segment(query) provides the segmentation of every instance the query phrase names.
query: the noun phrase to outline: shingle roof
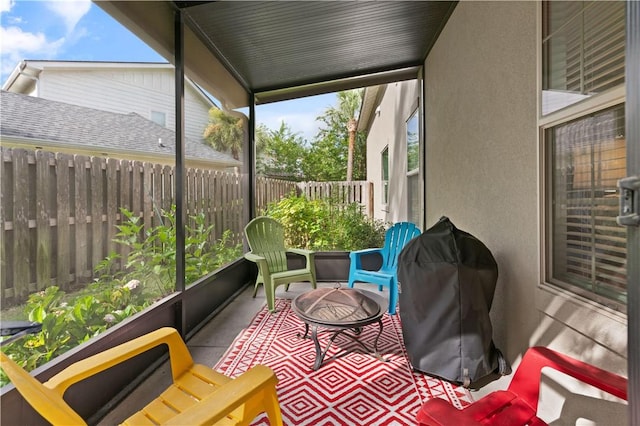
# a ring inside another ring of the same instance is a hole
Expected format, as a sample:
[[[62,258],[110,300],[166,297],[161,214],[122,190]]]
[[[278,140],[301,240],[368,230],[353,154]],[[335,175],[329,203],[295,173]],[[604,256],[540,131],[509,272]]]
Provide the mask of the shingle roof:
[[[62,144],[82,145],[92,149],[108,149],[134,151],[147,154],[174,155],[175,149],[175,132],[159,125],[135,113],[123,114],[109,112],[25,95],[1,91],[0,135],[55,142]],[[202,142],[187,139],[185,143],[185,156],[189,158],[212,161],[232,166],[241,164],[229,155],[217,151]]]

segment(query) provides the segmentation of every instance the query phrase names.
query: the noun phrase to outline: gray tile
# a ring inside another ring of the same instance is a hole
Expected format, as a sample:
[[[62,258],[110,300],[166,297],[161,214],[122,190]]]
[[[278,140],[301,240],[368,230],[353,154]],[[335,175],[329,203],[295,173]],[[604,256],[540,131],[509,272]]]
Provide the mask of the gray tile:
[[[266,303],[264,289],[260,287],[255,298],[252,297],[253,287],[249,287],[244,291],[217,315],[197,332],[187,343],[195,362],[209,366],[213,366],[220,360],[237,336],[250,325],[253,319]],[[98,424],[102,426],[118,424],[157,396],[158,390],[165,389],[170,383],[171,379],[169,363],[165,363],[117,406]],[[276,298],[282,298],[291,299],[311,289],[310,283],[292,283],[286,292],[283,286],[276,288]],[[376,285],[356,284],[356,288],[373,291],[377,291]],[[332,288],[336,286],[336,282],[317,283],[319,288]],[[341,287],[347,287],[345,283],[341,283]],[[386,291],[383,295],[387,297]]]

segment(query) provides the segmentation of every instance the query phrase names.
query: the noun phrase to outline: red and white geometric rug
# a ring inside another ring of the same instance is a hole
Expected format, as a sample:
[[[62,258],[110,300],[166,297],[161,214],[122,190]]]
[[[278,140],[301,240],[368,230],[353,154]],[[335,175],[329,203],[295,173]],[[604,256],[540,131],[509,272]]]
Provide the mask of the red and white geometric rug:
[[[462,387],[413,371],[409,364],[403,342],[399,315],[384,314],[383,319],[383,332],[378,342],[378,350],[387,361],[383,362],[364,352],[350,339],[341,335],[336,338],[321,367],[316,372],[312,369],[316,354],[313,341],[299,337],[304,331],[304,323],[291,311],[290,300],[278,299],[276,303],[277,314],[270,314],[264,307],[257,315],[250,326],[238,336],[223,358],[217,363],[214,369],[234,378],[258,363],[266,365],[274,370],[278,378],[277,392],[285,424],[293,426],[312,425],[316,426],[391,425],[416,425],[416,415],[422,403],[431,398],[443,398],[460,409],[473,401],[468,391]],[[365,327],[359,337],[370,348],[379,329],[376,324]],[[323,350],[330,334],[319,331],[319,339]],[[268,421],[264,414],[254,420],[253,425],[267,425]],[[346,349],[356,349],[346,355],[327,361],[332,355],[339,354]]]

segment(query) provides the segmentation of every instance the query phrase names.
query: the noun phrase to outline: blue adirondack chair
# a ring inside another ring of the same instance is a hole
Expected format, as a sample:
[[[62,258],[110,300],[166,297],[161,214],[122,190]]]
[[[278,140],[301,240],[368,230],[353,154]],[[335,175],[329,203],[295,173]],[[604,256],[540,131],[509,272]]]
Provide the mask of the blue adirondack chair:
[[[366,283],[377,284],[380,292],[384,286],[389,287],[389,314],[395,314],[398,297],[397,270],[397,263],[399,254],[408,242],[413,238],[420,235],[421,231],[415,224],[408,222],[398,222],[388,229],[385,235],[385,242],[384,247],[367,249],[350,252],[350,270],[349,274],[348,287],[353,288],[356,281]],[[382,256],[382,265],[380,269],[376,271],[367,270],[362,268],[362,256],[377,253]]]

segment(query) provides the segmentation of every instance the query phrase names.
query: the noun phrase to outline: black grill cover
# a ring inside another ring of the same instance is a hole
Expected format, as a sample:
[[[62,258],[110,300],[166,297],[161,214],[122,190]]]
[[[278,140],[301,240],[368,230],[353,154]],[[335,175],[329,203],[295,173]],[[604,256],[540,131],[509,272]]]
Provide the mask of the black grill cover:
[[[466,386],[494,372],[509,374],[510,369],[492,340],[492,327],[489,315],[498,275],[497,264],[489,249],[480,241],[470,234],[456,228],[447,217],[442,217],[435,225],[408,243],[399,255],[398,276],[400,285],[399,306],[404,341],[409,359],[414,369]]]

